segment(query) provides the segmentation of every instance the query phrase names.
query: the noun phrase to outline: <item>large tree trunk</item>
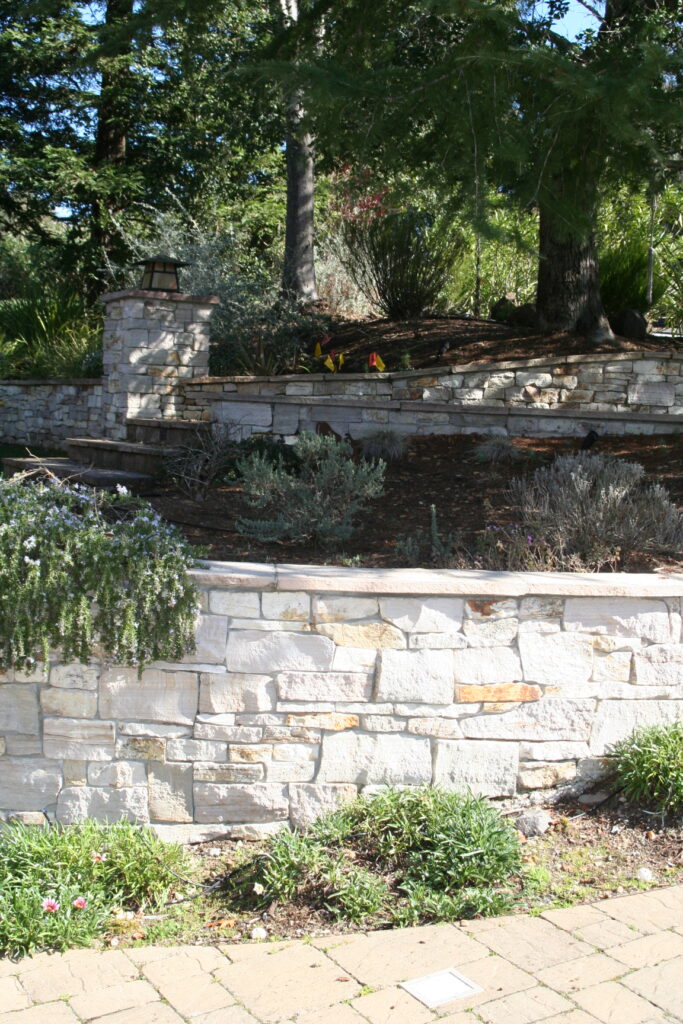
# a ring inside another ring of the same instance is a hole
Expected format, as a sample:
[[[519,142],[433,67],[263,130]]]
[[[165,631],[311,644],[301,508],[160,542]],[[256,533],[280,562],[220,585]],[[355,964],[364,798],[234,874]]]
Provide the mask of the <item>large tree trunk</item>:
[[[303,109],[298,96],[289,105],[286,144],[287,195],[284,263],[282,279],[282,291],[285,296],[300,305],[305,305],[318,301],[314,257],[314,170],[313,139],[309,133],[300,129],[303,119]]]
[[[580,175],[575,166],[571,172],[557,174],[542,195],[539,205],[539,261],[536,308],[540,327],[545,330],[577,332],[586,335],[590,342],[595,343],[614,338],[601,299],[595,237],[597,198],[595,191],[596,176],[593,181]],[[577,189],[583,197],[584,207],[580,222],[569,222],[563,212],[563,202],[571,199],[575,205]]]

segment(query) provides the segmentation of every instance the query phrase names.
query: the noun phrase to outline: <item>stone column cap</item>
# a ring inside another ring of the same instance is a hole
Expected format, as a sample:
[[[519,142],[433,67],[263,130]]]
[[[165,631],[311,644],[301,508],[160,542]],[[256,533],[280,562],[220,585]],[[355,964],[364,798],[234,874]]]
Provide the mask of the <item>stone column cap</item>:
[[[102,294],[99,298],[99,302],[106,303],[115,300],[127,298],[138,298],[148,300],[158,300],[211,305],[219,305],[220,299],[216,296],[199,296],[186,293],[136,289],[129,289]]]

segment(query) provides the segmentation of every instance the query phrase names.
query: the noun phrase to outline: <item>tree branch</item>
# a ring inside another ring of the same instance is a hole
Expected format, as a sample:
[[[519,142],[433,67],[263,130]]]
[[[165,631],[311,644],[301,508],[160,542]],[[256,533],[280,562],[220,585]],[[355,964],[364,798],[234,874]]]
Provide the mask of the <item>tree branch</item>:
[[[584,0],[576,0],[581,6],[592,14],[601,24],[605,24],[605,19],[593,5],[589,3]]]

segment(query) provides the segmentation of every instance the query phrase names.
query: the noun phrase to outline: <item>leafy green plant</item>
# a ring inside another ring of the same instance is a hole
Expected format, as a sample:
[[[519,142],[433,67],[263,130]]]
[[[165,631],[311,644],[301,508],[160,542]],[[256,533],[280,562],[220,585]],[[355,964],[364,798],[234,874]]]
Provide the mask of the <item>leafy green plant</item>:
[[[674,813],[683,809],[683,720],[637,729],[628,737],[615,744],[610,751],[611,768],[616,787],[622,790],[628,799],[661,813]]]
[[[462,546],[462,539],[460,533],[452,533],[442,534],[439,529],[438,522],[438,516],[436,507],[433,503],[430,507],[430,521],[428,530],[418,529],[407,535],[398,535],[396,543],[398,557],[408,566],[430,565],[434,567],[445,568],[454,567],[454,563]]]
[[[350,538],[354,529],[354,520],[365,508],[370,500],[382,495],[384,480],[384,463],[353,462],[351,445],[334,437],[303,433],[293,451],[299,460],[296,473],[289,471],[281,461],[274,465],[266,456],[257,453],[237,463],[243,482],[244,496],[250,507],[270,511],[270,518],[258,520],[241,518],[237,524],[240,532],[263,541],[284,540],[302,541],[311,538],[324,545],[333,545]]]
[[[653,287],[653,303],[648,303],[647,297],[648,277],[648,249],[646,236],[626,238],[620,243],[616,243],[600,255],[600,290],[607,315],[612,315],[625,308],[645,313],[651,305],[659,302],[666,289],[666,282],[659,268],[654,278]]]
[[[19,956],[45,949],[63,950],[73,946],[85,946],[104,931],[108,921],[117,910],[157,909],[178,884],[178,875],[186,876],[190,867],[180,846],[163,843],[153,833],[124,822],[109,826],[88,821],[64,828],[27,826],[14,823],[5,825],[0,834],[0,955]]]
[[[0,335],[4,340],[0,346],[5,353],[1,368],[3,375],[19,378],[76,378],[101,375],[101,316],[88,306],[82,295],[56,286],[46,288],[34,286],[25,296],[0,300]]]
[[[0,482],[0,665],[31,666],[40,655],[47,661],[50,649],[60,649],[63,659],[87,662],[97,642],[114,661],[141,666],[158,659],[177,660],[194,648],[197,593],[186,571],[193,563],[192,549],[147,503],[126,494],[110,495],[74,485],[36,484],[14,479]]]
[[[510,906],[511,896],[504,883],[520,866],[519,841],[513,826],[485,799],[431,788],[388,790],[372,797],[363,797],[320,819],[302,833],[281,832],[271,839],[265,853],[252,859],[231,877],[229,897],[241,905],[259,905],[275,899],[302,902],[325,910],[335,919],[361,923],[371,917],[376,923],[413,924],[430,920],[450,920],[477,914],[496,913]]]
[[[385,315],[395,319],[407,319],[420,315],[426,310],[434,307],[445,287],[462,245],[461,237],[449,230],[428,212],[410,209],[381,215],[347,217],[343,223],[343,238],[347,253],[346,265],[361,291]]]

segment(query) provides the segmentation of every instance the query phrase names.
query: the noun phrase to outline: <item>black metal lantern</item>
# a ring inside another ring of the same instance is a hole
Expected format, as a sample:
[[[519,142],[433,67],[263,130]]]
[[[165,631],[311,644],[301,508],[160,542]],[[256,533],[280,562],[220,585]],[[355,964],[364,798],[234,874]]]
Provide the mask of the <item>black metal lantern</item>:
[[[178,268],[188,266],[188,264],[166,255],[159,255],[136,262],[135,266],[144,267],[140,288],[144,290],[171,292],[180,292],[178,277]]]

